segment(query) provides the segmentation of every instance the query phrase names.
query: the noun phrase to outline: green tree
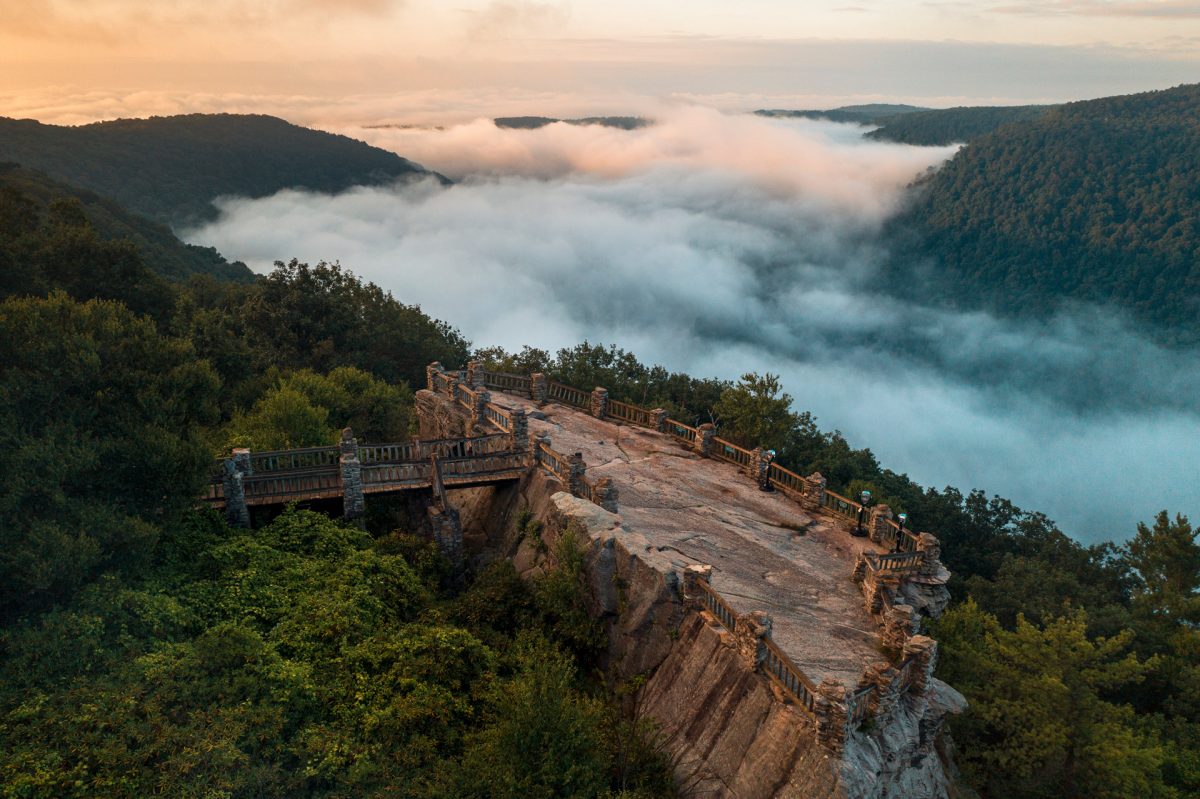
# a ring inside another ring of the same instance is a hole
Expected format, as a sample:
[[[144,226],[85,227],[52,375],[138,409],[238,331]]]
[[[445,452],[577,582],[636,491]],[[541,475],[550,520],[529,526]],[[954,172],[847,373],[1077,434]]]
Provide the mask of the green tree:
[[[798,421],[791,409],[792,397],[784,392],[778,376],[770,373],[763,374],[747,373],[740,378],[737,384],[723,391],[713,410],[719,422],[721,435],[747,447],[781,448],[790,437]]]

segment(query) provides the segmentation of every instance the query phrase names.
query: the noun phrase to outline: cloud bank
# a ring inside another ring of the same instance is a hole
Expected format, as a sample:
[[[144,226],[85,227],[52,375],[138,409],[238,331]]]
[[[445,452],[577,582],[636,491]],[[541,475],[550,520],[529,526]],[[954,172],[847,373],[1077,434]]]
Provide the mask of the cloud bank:
[[[766,120],[693,108],[658,110],[659,125],[632,132],[555,125],[535,131],[505,131],[480,121],[440,130],[381,130],[375,134],[410,158],[464,179],[448,189],[434,184],[355,190],[333,197],[288,191],[259,201],[225,200],[219,221],[189,236],[265,272],[275,259],[335,260],[463,329],[479,345],[561,347],[586,339],[617,344],[673,369],[732,378],[747,370],[778,372],[801,408],[812,409],[823,427],[841,429],[856,446],[871,446],[884,464],[929,485],[983,488],[1049,514],[1082,540],[1120,539],[1162,507],[1196,513],[1200,490],[1183,476],[1200,472],[1200,415],[1193,400],[1200,389],[1200,363],[1194,354],[1160,351],[1111,313],[1082,309],[1031,325],[902,304],[880,292],[872,279],[881,255],[878,228],[898,206],[908,181],[952,155],[950,148],[919,148],[863,142],[858,128],[817,122]]]

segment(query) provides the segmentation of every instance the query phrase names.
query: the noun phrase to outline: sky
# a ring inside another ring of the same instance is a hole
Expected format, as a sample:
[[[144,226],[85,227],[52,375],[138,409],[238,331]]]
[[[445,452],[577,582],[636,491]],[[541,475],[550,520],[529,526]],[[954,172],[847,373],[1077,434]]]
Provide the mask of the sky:
[[[827,106],[856,101],[897,100],[933,105],[1059,101],[1163,87],[1196,80],[1200,73],[1200,3],[1181,0],[966,0],[945,2],[909,0],[839,0],[797,3],[792,0],[459,0],[46,0],[0,0],[0,114],[75,124],[101,118],[249,106],[302,107],[300,122],[371,121],[357,112],[386,113],[392,121],[441,121],[484,113],[626,113],[648,102],[690,101],[734,111],[766,105]]]

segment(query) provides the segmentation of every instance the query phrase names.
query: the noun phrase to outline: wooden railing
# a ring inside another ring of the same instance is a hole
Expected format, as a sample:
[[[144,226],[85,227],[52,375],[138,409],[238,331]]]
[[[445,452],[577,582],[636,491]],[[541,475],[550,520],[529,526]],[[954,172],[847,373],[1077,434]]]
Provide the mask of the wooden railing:
[[[786,692],[790,693],[795,701],[810,712],[814,711],[816,692],[816,687],[803,671],[783,652],[773,640],[768,637],[764,641],[766,648],[766,656],[763,661],[764,671],[778,683]]]
[[[728,631],[733,632],[737,622],[737,614],[723,598],[705,581],[697,581],[696,585],[701,589],[701,601],[712,614]]]
[[[269,472],[261,474],[251,474],[243,479],[243,489],[248,505],[272,504],[292,498],[310,498],[333,497],[341,495],[341,479],[340,470],[336,467],[319,467],[288,472]]]
[[[554,381],[548,381],[547,385],[548,395],[550,399],[559,401],[569,405],[584,408],[589,407],[591,402],[591,393],[582,391],[571,386]]]
[[[824,495],[823,506],[847,518],[854,520],[858,520],[858,515],[863,506],[831,491],[826,490]]]
[[[864,553],[864,557],[870,569],[881,574],[900,574],[918,571],[924,566],[925,556],[923,552],[911,551],[907,552],[878,554],[874,553]]]
[[[881,543],[893,549],[897,549],[902,552],[908,552],[916,550],[920,538],[908,529],[901,530],[899,524],[890,519],[886,519],[886,534],[881,537]],[[898,536],[900,540],[900,546],[895,546]]]
[[[521,393],[529,396],[532,382],[529,376],[488,371],[484,371],[484,381],[486,388],[515,393]]]
[[[868,716],[871,696],[876,692],[876,686],[868,685],[849,693],[846,698],[848,718],[852,724],[856,724],[864,720]]]
[[[484,415],[487,421],[497,428],[506,432],[512,432],[514,423],[511,414],[505,409],[499,406],[489,402],[484,405]]]
[[[775,463],[771,463],[768,473],[771,484],[776,488],[796,498],[806,496],[810,489],[808,481],[799,475]]]
[[[669,434],[675,437],[690,443],[695,441],[698,435],[698,429],[673,419],[668,418],[665,422],[665,431]]]
[[[645,427],[655,427],[655,417],[651,412],[632,404],[617,401],[608,400],[606,412],[608,416],[627,422]]]
[[[568,459],[543,442],[538,442],[536,457],[538,465],[565,481],[569,480],[570,469]]]
[[[279,471],[291,471],[299,469],[317,468],[337,465],[340,455],[338,446],[326,446],[277,451],[251,452],[250,457],[251,473],[258,474]]]
[[[714,437],[711,454],[716,457],[742,467],[749,467],[754,458],[752,452],[723,439]]]

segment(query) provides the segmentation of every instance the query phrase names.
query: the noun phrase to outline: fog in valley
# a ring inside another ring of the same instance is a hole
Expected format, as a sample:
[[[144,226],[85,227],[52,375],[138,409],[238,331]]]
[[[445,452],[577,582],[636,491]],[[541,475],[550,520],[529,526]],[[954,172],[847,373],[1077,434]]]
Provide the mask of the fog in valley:
[[[277,259],[333,260],[461,329],[478,346],[565,348],[584,340],[617,345],[673,370],[732,379],[747,371],[779,372],[798,409],[812,410],[823,429],[840,429],[854,446],[869,446],[884,465],[928,485],[983,489],[1049,515],[1081,541],[1123,539],[1161,508],[1199,515],[1200,362],[1195,353],[1160,350],[1110,309],[1077,308],[1037,322],[1013,322],[978,313],[951,312],[888,297],[874,277],[883,253],[879,228],[900,208],[908,183],[953,155],[954,148],[922,148],[863,141],[858,127],[803,120],[772,120],[691,107],[659,109],[654,126],[632,131],[558,124],[535,130],[501,130],[486,119],[439,128],[350,128],[340,131],[388,148],[456,180],[449,188],[433,180],[387,188],[359,188],[334,197],[289,191],[262,200],[225,199],[219,220],[186,236],[263,272]]]

